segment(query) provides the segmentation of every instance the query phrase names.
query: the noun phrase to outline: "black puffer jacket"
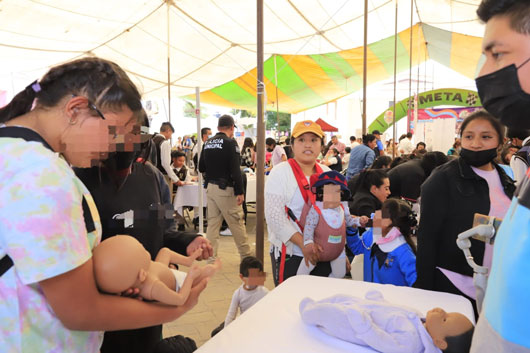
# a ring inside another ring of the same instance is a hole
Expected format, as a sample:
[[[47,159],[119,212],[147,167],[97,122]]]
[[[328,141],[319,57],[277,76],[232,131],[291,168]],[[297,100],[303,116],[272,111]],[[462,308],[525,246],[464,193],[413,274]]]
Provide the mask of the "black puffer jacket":
[[[487,215],[490,210],[490,200],[488,182],[477,175],[463,159],[459,158],[438,167],[424,183],[421,188],[421,218],[418,233],[417,268],[417,279],[415,287],[432,290],[443,290],[442,285],[436,280],[438,276],[436,267],[444,268],[468,276],[473,276],[473,271],[467,263],[463,252],[457,247],[456,242],[458,234],[472,227],[474,214],[478,213]],[[503,169],[497,165],[495,167],[498,172],[506,195],[511,199],[515,189],[513,180],[507,176]],[[485,243],[472,239],[471,253],[477,263],[482,264],[485,245]]]

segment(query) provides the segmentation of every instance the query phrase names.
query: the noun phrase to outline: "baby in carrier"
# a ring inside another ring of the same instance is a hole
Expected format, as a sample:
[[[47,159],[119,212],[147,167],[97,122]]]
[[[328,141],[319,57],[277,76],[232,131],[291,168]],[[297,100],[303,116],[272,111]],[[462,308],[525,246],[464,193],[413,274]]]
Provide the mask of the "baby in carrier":
[[[324,262],[330,261],[331,267],[330,277],[343,278],[346,272],[346,259],[345,248],[346,226],[351,227],[363,226],[369,221],[366,216],[358,217],[350,215],[347,201],[350,197],[350,191],[347,186],[346,178],[336,171],[329,171],[311,177],[311,189],[315,196],[315,201],[311,205],[306,217],[303,231],[304,239],[304,246],[313,243],[315,248],[315,252],[319,254],[319,261]],[[316,266],[305,259],[298,268],[297,275],[309,274]]]

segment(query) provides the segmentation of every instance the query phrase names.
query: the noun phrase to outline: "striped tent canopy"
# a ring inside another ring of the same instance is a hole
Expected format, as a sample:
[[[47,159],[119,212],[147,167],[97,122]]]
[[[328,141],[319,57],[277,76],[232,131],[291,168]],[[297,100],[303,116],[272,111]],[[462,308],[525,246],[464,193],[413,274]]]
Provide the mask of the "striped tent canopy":
[[[167,97],[169,84],[171,97],[190,97],[198,86],[202,93],[201,101],[233,107],[256,110],[256,0],[99,0],[83,1],[61,0],[0,0],[0,89],[14,94],[45,73],[51,66],[84,56],[99,56],[119,63],[139,86],[145,97]],[[283,112],[297,112],[338,98],[360,89],[362,80],[362,54],[364,11],[361,0],[264,0],[264,22],[265,80],[268,109],[276,106]],[[369,0],[368,5],[368,82],[372,83],[386,78],[393,73],[394,39],[394,10],[398,5],[398,71],[406,70],[411,52],[414,65],[431,58],[470,77],[474,74],[479,52],[480,38],[484,30],[475,13],[480,0]],[[409,35],[412,31],[414,44],[409,45]]]
[[[264,74],[267,104],[267,109],[276,110],[276,102],[280,111],[294,113],[320,105],[352,93],[362,88],[363,58],[363,46],[356,48],[332,53],[309,55],[272,55],[264,64]],[[420,64],[430,58],[470,78],[474,78],[481,51],[481,38],[448,31],[424,24],[418,24],[399,33],[397,43],[397,73],[408,70],[411,56],[413,66]],[[201,93],[201,100],[208,103],[242,109],[256,109],[256,83],[257,71],[253,69],[240,77],[205,92]],[[392,36],[368,45],[368,62],[367,83],[371,84],[392,77],[394,70],[394,49],[395,37]],[[412,51],[410,47],[410,38],[412,30]]]

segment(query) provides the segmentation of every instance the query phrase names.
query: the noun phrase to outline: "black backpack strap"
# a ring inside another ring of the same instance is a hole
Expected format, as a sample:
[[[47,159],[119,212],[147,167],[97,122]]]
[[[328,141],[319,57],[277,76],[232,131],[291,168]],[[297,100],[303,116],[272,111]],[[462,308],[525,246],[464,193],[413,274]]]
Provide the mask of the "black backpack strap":
[[[0,277],[6,272],[13,266],[13,262],[11,258],[7,255],[6,255],[0,259]]]
[[[0,138],[3,137],[20,138],[26,141],[31,141],[38,142],[42,143],[44,147],[48,148],[49,150],[54,151],[51,147],[38,133],[30,129],[24,127],[9,126],[0,128]]]

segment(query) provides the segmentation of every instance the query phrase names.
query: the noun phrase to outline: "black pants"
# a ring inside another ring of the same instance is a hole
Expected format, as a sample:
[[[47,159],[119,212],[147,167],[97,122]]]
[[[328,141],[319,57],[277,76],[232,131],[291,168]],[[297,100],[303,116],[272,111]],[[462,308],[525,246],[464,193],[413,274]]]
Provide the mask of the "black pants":
[[[102,346],[100,350],[101,353],[118,353],[122,352],[125,353],[149,353],[153,352],[155,345],[162,339],[162,325],[158,325],[150,327],[132,330],[115,331],[105,332]]]
[[[286,255],[285,262],[283,279],[285,280],[288,278],[296,275],[300,264],[304,259],[303,257],[295,255]],[[331,272],[330,262],[319,262],[316,266],[309,274],[312,275],[324,277],[328,277]],[[279,286],[279,276],[281,256],[277,259],[274,258],[274,252],[270,253],[275,286]]]

